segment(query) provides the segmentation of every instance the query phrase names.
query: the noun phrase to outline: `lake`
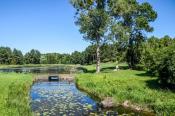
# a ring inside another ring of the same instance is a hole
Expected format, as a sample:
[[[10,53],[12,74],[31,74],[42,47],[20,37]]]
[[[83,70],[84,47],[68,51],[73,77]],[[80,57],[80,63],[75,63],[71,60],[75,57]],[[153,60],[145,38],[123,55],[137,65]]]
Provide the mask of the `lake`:
[[[9,72],[24,73],[33,73],[37,74],[35,73],[44,74],[48,74],[50,73],[53,74],[51,73],[55,74],[59,74],[59,73],[63,74],[74,73],[76,70],[77,72],[76,68],[69,66],[54,66],[52,67],[23,67],[7,68],[2,68],[1,67],[0,72]]]

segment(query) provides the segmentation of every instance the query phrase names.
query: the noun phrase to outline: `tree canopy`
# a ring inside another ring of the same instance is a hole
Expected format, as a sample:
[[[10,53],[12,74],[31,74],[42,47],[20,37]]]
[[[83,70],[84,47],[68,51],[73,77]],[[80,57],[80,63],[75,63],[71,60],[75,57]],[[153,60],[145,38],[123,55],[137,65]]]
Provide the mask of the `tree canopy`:
[[[151,5],[147,2],[141,3],[141,4],[135,0],[109,0],[111,14],[114,16],[113,23],[111,30],[111,32],[118,41],[122,43],[127,49],[127,52],[126,57],[130,68],[134,68],[136,64],[138,64],[140,61],[141,56],[140,55],[140,47],[142,43],[145,39],[146,38],[144,34],[144,32],[151,32],[153,31],[153,27],[150,26],[150,22],[154,22],[157,17],[157,14],[153,9]]]
[[[117,40],[121,45],[122,46],[126,48],[127,50],[126,58],[130,68],[134,68],[136,64],[140,62],[141,55],[140,57],[140,46],[146,37],[144,36],[144,32],[152,32],[154,28],[150,26],[150,22],[154,22],[157,17],[157,13],[155,12],[150,4],[146,2],[140,4],[137,0],[71,0],[71,2],[75,9],[77,10],[76,15],[76,23],[80,28],[80,33],[82,33],[84,38],[88,40],[96,45],[96,52],[97,68],[97,72],[101,71],[100,70],[99,63],[100,65],[100,47],[101,43],[105,42],[109,42],[105,39]]]
[[[109,20],[110,22],[110,17],[107,11],[107,6],[108,8],[107,1],[105,0],[71,0],[71,2],[75,9],[77,10],[76,15],[76,22],[74,23],[80,27],[79,32],[83,34],[84,39],[89,41],[94,44],[95,44],[96,48],[96,60],[97,62],[96,67],[96,71],[97,73],[100,72],[100,45],[104,42],[105,36],[105,35],[108,31]]]

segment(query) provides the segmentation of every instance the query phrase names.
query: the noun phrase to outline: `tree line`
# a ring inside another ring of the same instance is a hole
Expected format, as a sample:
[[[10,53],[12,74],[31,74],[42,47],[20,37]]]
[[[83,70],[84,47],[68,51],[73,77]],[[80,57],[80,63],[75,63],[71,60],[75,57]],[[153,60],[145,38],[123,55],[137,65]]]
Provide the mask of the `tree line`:
[[[33,49],[23,55],[24,54],[20,51],[22,50],[17,50],[16,48],[12,50],[11,48],[7,47],[0,47],[0,64],[15,64],[19,65],[24,64],[76,64],[87,65],[96,63],[96,58],[97,60],[96,53],[96,46],[94,45],[90,45],[83,51],[82,52],[76,51],[70,54],[50,53],[43,54],[38,50]],[[145,66],[143,67],[151,72],[155,72],[156,66],[153,65],[158,63],[155,63],[152,61],[158,62],[159,60],[155,58],[160,58],[161,56],[160,55],[156,57],[155,57],[159,52],[164,53],[161,51],[170,46],[175,44],[175,39],[172,38],[168,36],[165,36],[161,38],[158,38],[153,36],[143,41],[138,49],[135,49],[134,54],[135,64],[136,66],[140,65]],[[127,58],[128,51],[127,47],[123,46],[122,46],[117,42],[115,43],[104,43],[104,44],[100,46],[101,52],[100,50],[101,58],[101,62],[105,63],[106,62],[117,62],[115,61],[122,62],[127,62],[128,60],[128,56]],[[166,56],[166,53],[162,54]]]
[[[32,49],[30,51],[23,55],[24,54],[20,51],[22,50],[17,50],[16,48],[12,50],[10,47],[0,47],[0,64],[5,64],[9,65],[11,64],[15,65],[30,64],[81,64],[83,65],[88,64],[92,64],[96,63],[96,50],[95,45],[91,45],[87,47],[83,52],[75,51],[73,53],[69,54],[51,53],[42,54],[39,50]],[[101,56],[102,62],[115,62],[119,53],[117,49],[117,45],[113,44],[105,44],[101,46],[102,51],[101,52],[102,55]]]

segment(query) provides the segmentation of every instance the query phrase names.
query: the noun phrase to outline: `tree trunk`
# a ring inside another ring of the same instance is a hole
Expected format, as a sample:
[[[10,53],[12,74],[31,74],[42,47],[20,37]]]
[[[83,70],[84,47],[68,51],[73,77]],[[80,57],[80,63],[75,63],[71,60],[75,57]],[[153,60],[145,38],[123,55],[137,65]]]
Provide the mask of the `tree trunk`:
[[[134,56],[133,45],[133,41],[130,37],[129,42],[127,53],[127,58],[128,64],[130,69],[133,69],[134,65]]]
[[[96,52],[96,57],[97,55],[96,60],[96,73],[99,73],[100,71],[100,46],[98,41],[97,43],[96,47],[97,45]]]

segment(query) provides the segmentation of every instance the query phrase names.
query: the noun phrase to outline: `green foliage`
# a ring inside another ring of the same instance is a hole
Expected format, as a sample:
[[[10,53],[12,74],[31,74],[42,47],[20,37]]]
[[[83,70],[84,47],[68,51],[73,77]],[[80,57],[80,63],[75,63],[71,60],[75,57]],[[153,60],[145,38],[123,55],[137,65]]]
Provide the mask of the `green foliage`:
[[[115,62],[117,59],[118,52],[118,48],[116,47],[119,47],[115,44],[103,44],[101,47],[101,58],[102,62]]]
[[[68,54],[63,54],[63,56],[61,60],[61,63],[64,64],[70,64],[71,62],[71,56]]]
[[[155,75],[159,76],[160,82],[168,87],[168,86],[172,86],[170,85],[175,84],[175,78],[174,80],[175,71],[174,66],[175,68],[174,59],[175,55],[174,51],[175,47],[175,43],[174,39],[173,39],[168,36],[163,36],[165,37],[158,39],[160,38],[153,37],[149,38],[144,44],[144,49],[142,53],[142,62],[147,70],[149,72]]]
[[[16,49],[13,50],[12,60],[12,64],[21,65],[24,63],[23,55],[21,51]]]
[[[46,54],[42,54],[41,57],[41,64],[61,64],[62,63],[61,59],[62,60],[63,55],[58,53],[48,53]]]
[[[141,55],[140,56],[141,51],[140,47],[145,38],[143,35],[144,32],[151,32],[153,31],[153,27],[151,27],[149,23],[154,21],[157,17],[157,13],[155,12],[150,4],[146,2],[141,4],[135,0],[110,0],[109,5],[110,3],[110,7],[109,7],[112,13],[115,17],[114,16],[114,21],[111,30],[112,33],[111,33],[122,45],[124,42],[124,46],[128,47],[127,48],[126,58],[130,68],[134,68],[140,61]],[[126,45],[126,41],[128,42]]]
[[[157,66],[161,59],[161,57],[162,56],[158,55],[162,53],[160,49],[161,49],[159,46],[159,39],[155,37],[152,37],[150,38],[145,42],[143,48],[144,46],[142,53],[142,64],[144,64],[145,69],[149,72],[153,74],[156,74],[157,72]]]
[[[175,43],[174,39],[173,39],[168,36],[164,36],[166,37],[160,38],[152,37],[150,38],[144,43],[143,48],[141,61],[142,63],[145,67],[147,71],[153,74],[158,74],[158,70],[160,63],[161,62],[162,62],[164,57],[167,55],[168,51],[169,51],[168,46],[170,46],[174,44],[175,44]]]
[[[106,44],[102,44],[100,48],[102,50],[100,51],[101,57],[101,61],[102,63],[107,62],[115,62],[116,60],[121,61],[123,60],[123,56],[122,55],[123,51],[121,50],[120,49],[117,43],[115,44],[110,44],[104,43]],[[96,47],[93,45],[91,45],[87,47],[82,53],[84,56],[84,64],[92,64],[96,62]]]
[[[71,56],[71,63],[76,64],[84,64],[84,57],[83,53],[76,51],[72,53]]]
[[[30,107],[30,99],[29,95],[30,93],[30,88],[32,84],[33,79],[31,74],[26,74],[6,73],[1,73],[0,76],[0,92],[1,90],[0,99],[0,112],[2,116],[21,116],[25,114],[25,116],[31,116],[32,114]]]
[[[110,18],[107,8],[108,10],[108,7],[107,0],[71,0],[71,2],[74,7],[77,11],[76,16],[76,26],[77,24],[80,28],[79,30],[83,35],[84,39],[89,41],[95,45],[96,47],[96,69],[97,73],[100,72],[100,46],[104,41],[106,38],[105,39],[105,34],[107,34],[109,25],[110,23]]]
[[[12,58],[12,50],[8,47],[0,47],[0,64],[11,64]]]
[[[158,69],[157,69],[159,73],[159,78],[162,84],[167,85],[175,85],[175,43],[174,45],[167,48],[166,50],[165,55],[162,59],[159,65],[158,64]]]
[[[136,64],[140,63],[141,55],[141,45],[145,38],[143,35],[144,32],[151,32],[153,31],[153,27],[151,27],[149,23],[154,21],[157,17],[157,13],[155,12],[150,4],[146,2],[141,4],[135,0],[100,0],[94,1],[96,0],[90,0],[90,2],[87,0],[71,0],[72,5],[76,8],[77,12],[77,19],[76,24],[81,27],[80,28],[80,32],[84,34],[84,38],[91,41],[91,42],[96,44],[97,53],[96,57],[97,63],[97,67],[100,60],[99,52],[100,52],[99,48],[101,42],[103,42],[102,40],[107,38],[112,40],[117,39],[117,42],[128,51],[126,53],[126,58],[130,68],[135,68]],[[107,49],[106,50],[106,55],[105,56],[111,55]],[[103,60],[106,62],[110,59],[108,58],[107,58]],[[113,56],[116,53],[112,53]]]
[[[66,54],[52,53],[42,54],[40,60],[41,58],[41,64],[83,64],[92,64],[96,63],[96,46],[94,45],[89,45],[84,51],[80,52],[76,51],[71,54],[72,55]],[[101,57],[101,62],[115,62],[116,60],[121,61],[123,61],[124,57],[123,52],[124,51],[120,49],[117,43],[115,44],[105,44],[101,45],[100,49],[102,50],[100,51]],[[121,50],[118,50],[119,49]]]
[[[96,62],[95,60],[96,58],[96,47],[93,45],[88,46],[83,52],[84,56],[84,63],[87,64],[92,64]]]
[[[25,57],[25,63],[28,64],[40,64],[40,61],[41,53],[37,50],[32,49],[30,52],[26,53],[24,57]]]

